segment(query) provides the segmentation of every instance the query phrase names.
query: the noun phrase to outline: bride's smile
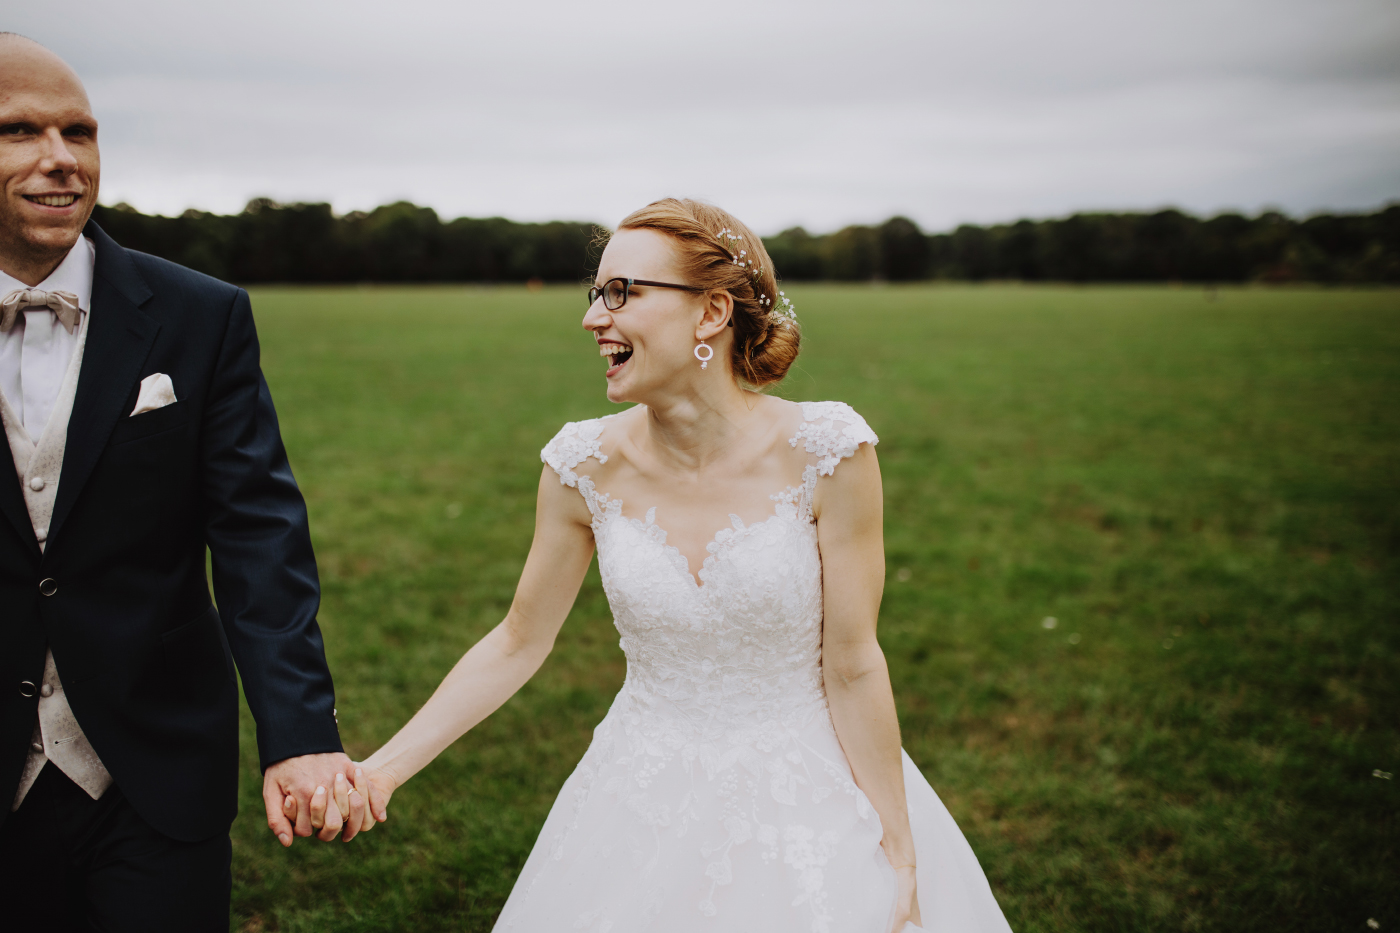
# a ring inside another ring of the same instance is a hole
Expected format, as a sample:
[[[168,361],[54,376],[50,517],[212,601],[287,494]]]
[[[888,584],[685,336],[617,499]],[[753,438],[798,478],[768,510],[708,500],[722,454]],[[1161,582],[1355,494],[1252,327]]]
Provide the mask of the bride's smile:
[[[600,354],[608,359],[609,365],[605,375],[610,378],[618,373],[631,357],[633,353],[632,348],[623,344],[610,341],[605,342],[600,337],[598,341]]]

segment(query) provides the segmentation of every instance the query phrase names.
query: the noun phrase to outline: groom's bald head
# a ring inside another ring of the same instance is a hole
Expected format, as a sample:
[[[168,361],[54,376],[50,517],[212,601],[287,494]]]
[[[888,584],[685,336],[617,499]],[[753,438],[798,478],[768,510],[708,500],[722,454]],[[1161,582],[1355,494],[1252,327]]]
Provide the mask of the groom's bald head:
[[[0,33],[0,268],[29,285],[35,285],[52,272],[75,243],[96,204],[100,173],[97,127],[82,81],[61,58],[35,41],[13,33]]]
[[[26,72],[34,77],[51,80],[58,79],[76,89],[86,103],[86,93],[78,76],[59,56],[35,40],[17,33],[0,31],[0,97],[13,89],[12,78]]]

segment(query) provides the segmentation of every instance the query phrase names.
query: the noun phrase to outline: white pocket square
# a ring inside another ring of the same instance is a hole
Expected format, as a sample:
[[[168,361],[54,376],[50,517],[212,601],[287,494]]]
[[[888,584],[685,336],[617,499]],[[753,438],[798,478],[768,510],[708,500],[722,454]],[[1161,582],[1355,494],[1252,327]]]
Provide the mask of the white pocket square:
[[[164,407],[176,401],[172,380],[165,373],[153,373],[142,380],[136,405],[130,416],[136,415]]]

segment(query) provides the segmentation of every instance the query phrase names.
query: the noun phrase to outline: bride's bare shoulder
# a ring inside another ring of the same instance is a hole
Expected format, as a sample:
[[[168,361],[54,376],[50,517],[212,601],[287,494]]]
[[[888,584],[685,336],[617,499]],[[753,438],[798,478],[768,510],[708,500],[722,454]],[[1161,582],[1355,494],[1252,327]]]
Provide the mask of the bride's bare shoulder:
[[[801,404],[778,397],[755,393],[757,400],[755,408],[761,410],[765,413],[774,429],[779,432],[787,431],[789,435],[803,419]]]

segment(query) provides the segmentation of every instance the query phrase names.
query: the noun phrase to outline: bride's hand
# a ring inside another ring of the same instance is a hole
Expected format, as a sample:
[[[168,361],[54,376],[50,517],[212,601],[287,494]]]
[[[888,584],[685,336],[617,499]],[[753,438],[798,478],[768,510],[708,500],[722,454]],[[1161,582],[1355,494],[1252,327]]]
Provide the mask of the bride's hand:
[[[355,788],[366,803],[363,825],[360,831],[365,832],[373,828],[375,822],[387,822],[387,805],[397,786],[395,781],[384,771],[367,766],[363,763],[356,763],[355,768]]]
[[[916,889],[916,867],[911,865],[895,869],[898,882],[898,895],[896,908],[890,933],[903,933],[907,923],[921,928],[922,924]]]

